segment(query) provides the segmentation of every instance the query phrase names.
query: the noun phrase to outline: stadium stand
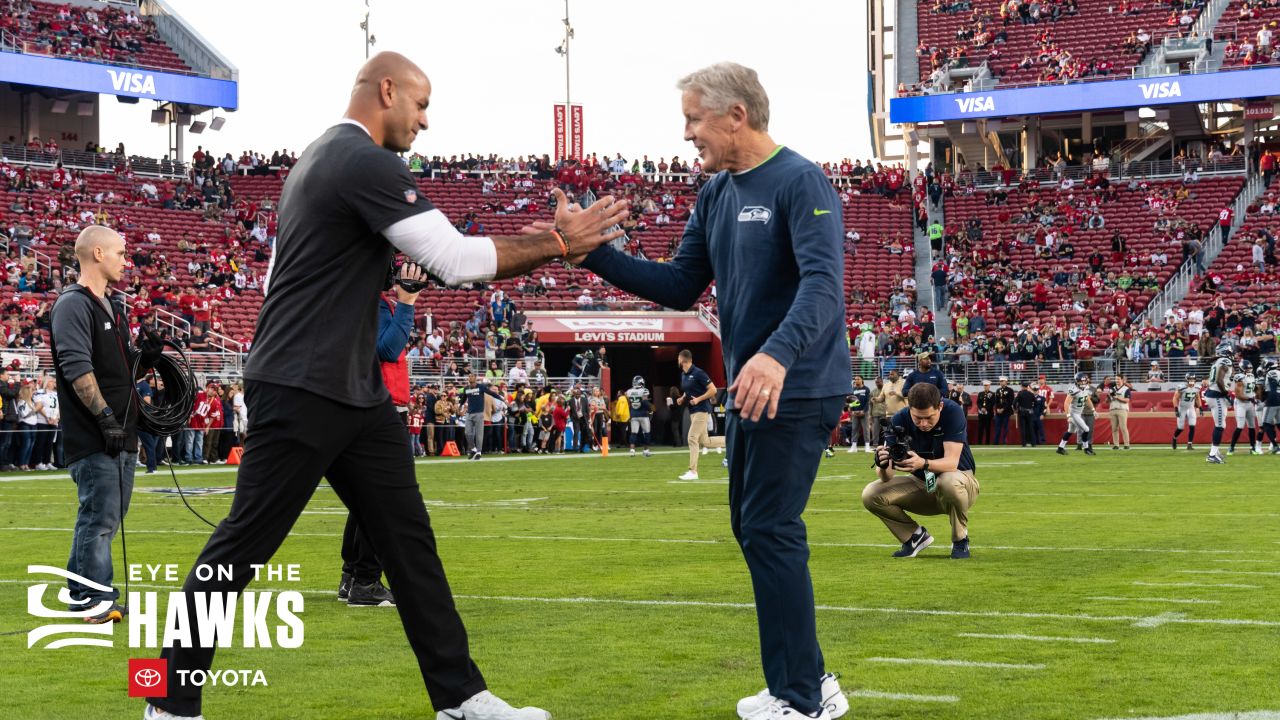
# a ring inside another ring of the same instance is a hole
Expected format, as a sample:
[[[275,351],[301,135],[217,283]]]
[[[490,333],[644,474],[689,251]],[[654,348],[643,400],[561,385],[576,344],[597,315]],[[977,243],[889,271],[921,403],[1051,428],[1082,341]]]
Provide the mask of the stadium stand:
[[[6,41],[18,46],[21,52],[61,56],[91,62],[142,67],[178,73],[191,73],[191,69],[160,37],[152,20],[133,11],[107,5],[100,8],[26,0],[4,0],[0,23],[0,33],[7,34]]]

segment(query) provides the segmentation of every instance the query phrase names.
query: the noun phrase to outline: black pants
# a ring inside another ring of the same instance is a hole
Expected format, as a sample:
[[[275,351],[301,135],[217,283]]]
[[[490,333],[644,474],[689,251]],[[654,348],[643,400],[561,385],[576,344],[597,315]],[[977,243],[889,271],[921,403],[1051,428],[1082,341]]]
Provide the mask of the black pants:
[[[241,592],[254,576],[250,565],[268,563],[287,536],[323,476],[327,479],[370,540],[384,567],[408,640],[415,654],[432,703],[437,710],[451,708],[487,687],[482,675],[470,657],[466,631],[456,609],[414,471],[407,432],[389,399],[374,408],[355,408],[305,391],[251,380],[244,385],[250,426],[230,514],[216,528],[184,583],[190,617],[195,617],[195,593]],[[161,656],[168,659],[168,698],[153,698],[152,704],[175,715],[201,715],[201,687],[182,685],[177,670],[208,670],[214,660],[214,648],[165,647]],[[200,565],[232,567],[232,579],[200,581],[193,570]]]
[[[977,419],[975,444],[989,444],[991,440],[992,430],[992,416],[989,414],[980,414]]]
[[[763,416],[759,422],[744,421],[737,412],[729,413],[726,434],[731,525],[749,569],[755,597],[762,662],[766,683],[771,693],[805,713],[821,708],[820,679],[825,667],[817,638],[813,589],[808,567],[809,551],[806,526],[802,518],[822,456],[841,413],[843,397],[783,400],[774,419]]]
[[[372,543],[361,529],[353,514],[349,514],[344,528],[341,555],[343,561],[342,572],[351,575],[354,583],[367,585],[380,580],[382,575],[382,567],[373,548]]]
[[[16,465],[18,452],[22,446],[17,421],[0,421],[0,465]]]
[[[1034,428],[1034,424],[1035,420],[1034,411],[1026,410],[1018,410],[1018,423],[1021,436],[1021,443],[1024,445],[1030,445],[1034,447],[1038,444]]]
[[[56,426],[43,423],[38,423],[31,461],[31,465],[44,464],[51,464],[56,431]]]

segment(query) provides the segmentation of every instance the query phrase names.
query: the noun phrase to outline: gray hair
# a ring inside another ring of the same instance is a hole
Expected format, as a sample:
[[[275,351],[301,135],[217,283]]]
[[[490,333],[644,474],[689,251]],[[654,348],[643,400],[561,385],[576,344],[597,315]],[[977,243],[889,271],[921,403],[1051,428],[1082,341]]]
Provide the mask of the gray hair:
[[[756,71],[736,63],[721,62],[696,71],[679,80],[675,86],[682,92],[695,92],[701,95],[701,104],[705,109],[724,115],[734,104],[742,104],[746,110],[748,125],[759,132],[767,131],[769,122],[769,104],[768,97],[758,78]]]

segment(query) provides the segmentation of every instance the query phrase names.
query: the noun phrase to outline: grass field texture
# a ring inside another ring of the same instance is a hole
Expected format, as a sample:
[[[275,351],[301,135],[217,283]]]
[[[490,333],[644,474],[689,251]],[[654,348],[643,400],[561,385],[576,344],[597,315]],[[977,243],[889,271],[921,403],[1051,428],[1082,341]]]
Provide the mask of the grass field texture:
[[[873,478],[868,454],[844,454],[823,461],[807,514],[821,643],[829,670],[840,672],[855,718],[1078,720],[1280,710],[1280,457],[1231,456],[1225,466],[1206,465],[1203,452],[1140,449],[1063,457],[1044,450],[976,450],[981,494],[971,513],[972,560],[950,561],[946,517],[923,519],[939,542],[914,560],[893,560],[895,540],[859,503],[860,489]],[[714,454],[703,459],[701,482],[675,482],[687,460],[684,452],[632,458],[616,451],[609,457],[508,458],[418,463],[419,477],[475,656],[493,691],[514,703],[546,707],[558,720],[679,718],[732,720],[737,699],[763,688],[749,578],[728,524],[726,474]],[[320,488],[274,561],[301,565],[299,583],[261,582],[248,588],[304,590],[306,639],[301,649],[221,649],[215,667],[263,670],[269,687],[206,687],[204,712],[208,720],[290,718],[434,718],[394,609],[349,608],[335,600],[344,509],[332,490]],[[65,565],[76,510],[73,484],[64,473],[0,477],[0,718],[141,718],[143,701],[126,697],[127,658],[155,656],[154,651],[128,649],[125,627],[116,628],[114,648],[27,649],[27,632],[42,622],[27,615],[28,564]],[[140,490],[173,486],[167,473],[139,477],[126,525],[129,563],[191,565],[210,532],[172,496]],[[179,469],[184,489],[234,485],[233,468]],[[214,521],[226,515],[230,495],[205,495],[189,501]],[[163,581],[135,583],[135,591],[178,589]],[[114,550],[118,586],[124,568],[118,538]]]

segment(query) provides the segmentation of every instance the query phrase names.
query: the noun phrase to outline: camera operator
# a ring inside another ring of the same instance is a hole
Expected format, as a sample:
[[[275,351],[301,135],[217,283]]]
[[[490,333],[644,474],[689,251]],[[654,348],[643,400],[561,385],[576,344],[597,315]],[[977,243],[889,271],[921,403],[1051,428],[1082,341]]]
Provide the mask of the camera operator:
[[[908,515],[949,515],[952,531],[952,559],[969,558],[968,512],[979,492],[974,460],[968,444],[965,412],[958,404],[942,397],[937,387],[927,382],[913,386],[907,397],[908,407],[895,414],[885,429],[885,442],[875,452],[878,479],[864,487],[862,498],[863,505],[881,520],[903,545],[893,557],[913,557],[933,542],[932,536]]]

